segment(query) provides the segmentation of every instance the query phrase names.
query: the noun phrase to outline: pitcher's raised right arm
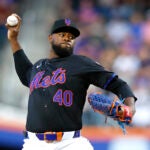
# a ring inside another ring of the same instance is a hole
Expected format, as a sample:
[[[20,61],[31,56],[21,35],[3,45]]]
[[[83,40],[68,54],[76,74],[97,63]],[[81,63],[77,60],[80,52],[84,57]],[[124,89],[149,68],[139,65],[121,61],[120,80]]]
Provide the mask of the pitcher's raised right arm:
[[[6,22],[6,27],[8,28],[8,32],[7,34],[8,40],[10,44],[13,54],[14,58],[15,68],[19,78],[21,80],[22,84],[23,84],[28,87],[29,87],[29,82],[31,69],[33,65],[32,64],[28,58],[25,54],[18,40],[18,36],[20,31],[21,22],[21,18],[16,14],[11,14],[18,18],[18,24],[15,26],[9,26]]]

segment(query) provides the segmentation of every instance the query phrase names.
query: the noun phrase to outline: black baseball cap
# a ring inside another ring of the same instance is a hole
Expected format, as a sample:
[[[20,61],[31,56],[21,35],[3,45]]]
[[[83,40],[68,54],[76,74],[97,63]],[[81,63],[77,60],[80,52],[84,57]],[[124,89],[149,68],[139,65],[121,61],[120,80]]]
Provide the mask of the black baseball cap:
[[[80,34],[80,32],[76,26],[71,20],[72,19],[67,18],[65,19],[60,19],[55,21],[51,29],[51,34],[60,32],[65,31],[63,32],[68,32],[72,33],[75,37],[78,37]]]

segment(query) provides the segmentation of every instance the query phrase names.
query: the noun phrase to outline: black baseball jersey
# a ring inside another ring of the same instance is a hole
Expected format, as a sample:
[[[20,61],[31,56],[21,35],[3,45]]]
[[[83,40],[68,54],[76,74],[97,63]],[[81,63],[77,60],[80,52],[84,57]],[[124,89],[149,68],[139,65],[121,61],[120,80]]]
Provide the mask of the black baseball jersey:
[[[82,128],[82,114],[85,101],[86,95],[87,90],[90,84],[92,84],[104,89],[108,90],[123,98],[127,97],[134,96],[128,85],[112,72],[106,71],[102,66],[90,59],[84,56],[74,55],[62,58],[42,59],[37,62],[33,65],[28,59],[23,50],[19,50],[14,54],[14,58],[16,70],[19,77],[21,81],[25,86],[29,87],[30,92],[29,93],[28,112],[27,116],[26,129],[32,132],[61,131],[69,131],[78,130]]]

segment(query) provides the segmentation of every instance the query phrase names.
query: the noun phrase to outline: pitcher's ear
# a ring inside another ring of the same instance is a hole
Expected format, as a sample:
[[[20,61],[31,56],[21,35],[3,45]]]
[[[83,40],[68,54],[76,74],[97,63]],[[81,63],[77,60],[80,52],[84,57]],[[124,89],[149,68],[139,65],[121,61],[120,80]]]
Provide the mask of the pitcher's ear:
[[[48,38],[48,39],[51,43],[52,39],[52,35],[49,35]]]

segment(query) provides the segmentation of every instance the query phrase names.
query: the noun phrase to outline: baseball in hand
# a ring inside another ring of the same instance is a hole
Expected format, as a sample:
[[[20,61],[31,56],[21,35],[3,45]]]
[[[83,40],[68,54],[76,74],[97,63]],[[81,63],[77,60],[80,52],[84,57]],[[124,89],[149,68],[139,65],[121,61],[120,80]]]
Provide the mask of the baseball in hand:
[[[16,26],[18,23],[18,18],[13,15],[9,16],[8,16],[7,20],[7,24],[10,26]]]

